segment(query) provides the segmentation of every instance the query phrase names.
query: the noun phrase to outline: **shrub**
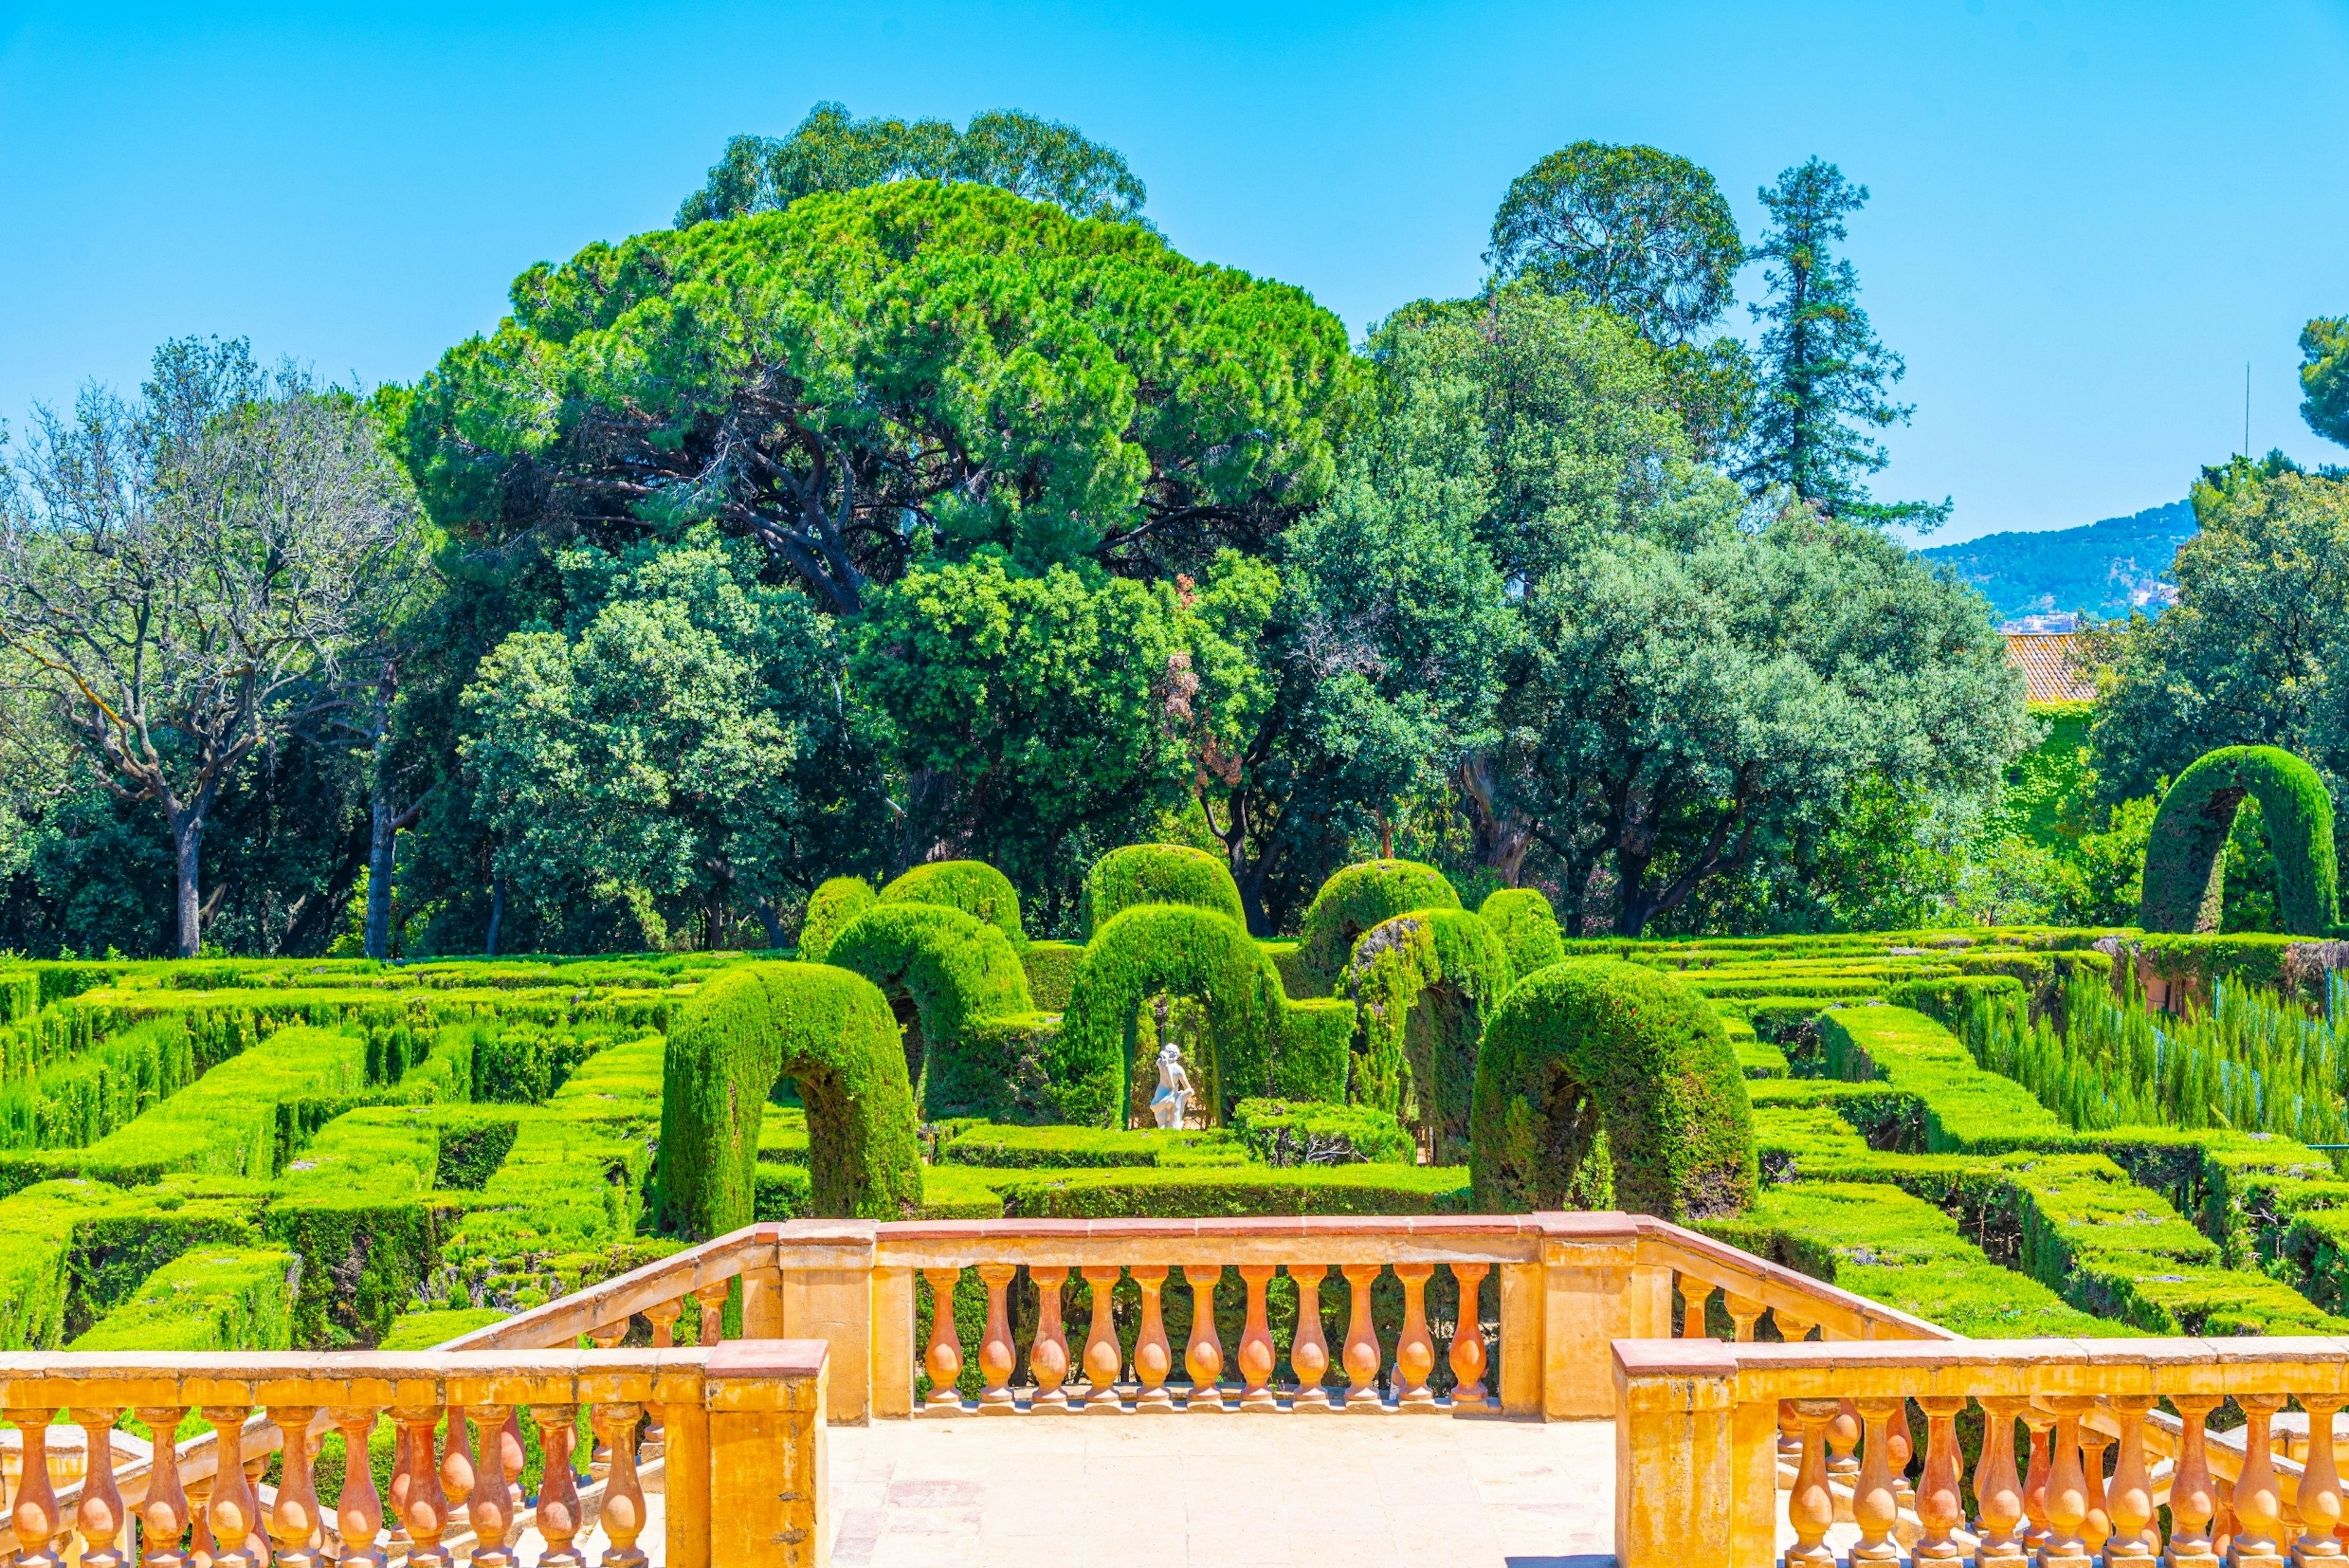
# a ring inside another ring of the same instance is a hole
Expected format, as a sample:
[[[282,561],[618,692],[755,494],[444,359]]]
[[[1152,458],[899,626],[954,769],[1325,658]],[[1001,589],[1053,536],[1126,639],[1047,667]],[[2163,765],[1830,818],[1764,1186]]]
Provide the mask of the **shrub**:
[[[1019,1173],[992,1182],[1006,1218],[1192,1218],[1312,1215],[1386,1215],[1470,1212],[1467,1174],[1458,1168],[1357,1164],[1287,1170],[1136,1168]]]
[[[1361,1053],[1354,1067],[1350,1093],[1354,1100],[1407,1121],[1435,1164],[1459,1164],[1467,1158],[1479,1042],[1487,1018],[1514,981],[1512,961],[1500,936],[1480,916],[1454,909],[1433,909],[1401,915],[1371,929],[1357,940],[1345,977],[1347,992],[1361,1008]]]
[[[979,1051],[976,1027],[982,1020],[1033,1013],[1024,970],[1011,942],[999,929],[956,909],[928,903],[878,904],[844,927],[831,946],[828,962],[867,978],[887,995],[909,997],[915,1011],[914,1024],[905,1031],[905,1054],[926,1116],[1003,1114],[1017,1095],[1018,1081],[1003,1076],[999,1033],[988,1040],[996,1049]]]
[[[1126,1129],[1073,1127],[1009,1127],[984,1124],[962,1129],[940,1145],[936,1157],[942,1163],[1005,1169],[1242,1166],[1249,1162],[1247,1149],[1223,1130]]]
[[[1477,911],[1495,930],[1507,950],[1514,974],[1519,979],[1566,959],[1562,934],[1549,901],[1539,889],[1503,888],[1488,895]]]
[[[1177,845],[1146,844],[1115,849],[1097,861],[1088,873],[1082,897],[1083,931],[1087,938],[1123,909],[1144,904],[1174,904],[1195,906],[1220,914],[1246,928],[1246,909],[1227,865],[1216,857],[1200,849]]]
[[[409,1312],[398,1317],[377,1348],[389,1352],[433,1350],[457,1338],[506,1319],[512,1314],[494,1307],[476,1308],[429,1309]]]
[[[829,878],[812,894],[799,936],[797,953],[802,962],[823,962],[837,934],[877,900],[873,888],[861,876]]]
[[[1395,1116],[1366,1106],[1253,1098],[1240,1101],[1234,1110],[1230,1129],[1256,1159],[1275,1168],[1355,1164],[1413,1164],[1416,1151],[1412,1138]]]
[[[129,1297],[151,1272],[196,1246],[249,1247],[259,1243],[256,1219],[267,1189],[259,1183],[227,1178],[165,1176],[137,1190],[84,1179],[39,1182],[0,1201],[0,1350],[55,1350]]]
[[[360,1108],[332,1120],[288,1166],[263,1218],[265,1235],[298,1256],[302,1265],[290,1318],[295,1341],[308,1346],[377,1345],[440,1263],[442,1202],[434,1199],[442,1136],[428,1106]]]
[[[1333,992],[1362,932],[1411,910],[1461,908],[1457,893],[1438,869],[1416,862],[1396,859],[1378,859],[1345,867],[1326,879],[1301,920],[1298,964],[1316,996]]]
[[[1025,942],[1018,893],[1004,873],[978,860],[936,861],[913,867],[884,887],[877,897],[882,904],[907,902],[940,905],[960,910],[1001,930],[1017,946]]]
[[[1617,960],[1576,960],[1538,971],[1511,990],[1487,1024],[1477,1065],[1472,1124],[1472,1162],[1478,1209],[1493,1213],[1562,1207],[1577,1197],[1598,1198],[1603,1178],[1616,1207],[1676,1220],[1735,1213],[1752,1198],[1756,1178],[1754,1137],[1744,1085],[1718,1017],[1701,999],[1671,975]]]
[[[870,981],[847,971],[812,964],[758,962],[719,971],[680,1011],[668,1036],[661,1107],[660,1183],[662,1203],[675,1223],[693,1237],[713,1237],[750,1221],[761,1110],[780,1075],[792,1075],[808,1113],[813,1208],[818,1214],[895,1219],[912,1213],[921,1203],[920,1164],[911,1090],[896,1025],[885,998]]]
[[[1082,944],[1054,940],[1033,940],[1019,954],[1026,973],[1030,993],[1035,1007],[1043,1012],[1058,1014],[1065,1010],[1084,950]]]
[[[184,1253],[148,1276],[132,1299],[107,1314],[67,1348],[78,1353],[107,1351],[171,1352],[283,1351],[293,1345],[291,1303],[303,1260],[285,1251],[205,1248]]]
[[[184,1019],[166,1018],[140,1023],[0,1089],[0,1148],[78,1148],[94,1143],[186,1086],[196,1075],[195,1061]]]
[[[2223,848],[2240,801],[2247,793],[2258,798],[2276,863],[2280,916],[2288,931],[2323,937],[2339,917],[2332,802],[2321,779],[2308,762],[2272,746],[2232,746],[2209,752],[2186,769],[2165,794],[2150,828],[2138,924],[2149,932],[2217,931],[2223,900]]]

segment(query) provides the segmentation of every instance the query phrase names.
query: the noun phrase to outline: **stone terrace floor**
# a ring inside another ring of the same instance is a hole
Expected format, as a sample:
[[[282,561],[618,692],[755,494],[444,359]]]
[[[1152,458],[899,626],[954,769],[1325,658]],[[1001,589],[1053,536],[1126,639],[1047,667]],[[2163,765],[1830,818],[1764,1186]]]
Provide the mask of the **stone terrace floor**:
[[[888,1421],[829,1431],[835,1532],[831,1561],[840,1568],[990,1567],[1247,1568],[1251,1564],[1444,1565],[1447,1568],[1594,1568],[1612,1561],[1612,1422],[1542,1423],[1474,1417],[1252,1417],[1238,1415]]]

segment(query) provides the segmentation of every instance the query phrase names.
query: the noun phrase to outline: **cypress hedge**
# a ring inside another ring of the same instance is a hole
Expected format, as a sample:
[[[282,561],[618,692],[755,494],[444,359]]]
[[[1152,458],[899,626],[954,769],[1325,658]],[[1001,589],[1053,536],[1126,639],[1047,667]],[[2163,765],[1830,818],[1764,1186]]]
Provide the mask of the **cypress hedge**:
[[[999,929],[1017,946],[1026,942],[1017,890],[1003,872],[979,860],[952,860],[916,866],[884,887],[877,897],[881,904],[905,902],[939,905],[958,909]]]
[[[797,952],[801,961],[824,962],[833,940],[843,929],[876,902],[876,893],[862,877],[833,877],[821,884],[811,897],[799,938]]]
[[[828,963],[865,977],[890,997],[907,997],[915,1011],[914,1025],[905,1031],[907,1067],[926,1119],[976,1115],[992,1119],[1033,1119],[1037,1086],[1017,1064],[1027,1035],[1043,1025],[1035,1013],[1020,955],[999,929],[950,906],[905,902],[878,904],[841,929],[829,950]],[[981,1032],[980,1023],[1019,1019],[1022,1024]]]
[[[1376,859],[1342,867],[1325,881],[1301,920],[1298,962],[1316,995],[1330,995],[1335,989],[1362,932],[1399,915],[1420,909],[1462,908],[1456,891],[1438,869],[1420,863],[1398,859]]]
[[[1560,929],[1549,900],[1539,889],[1503,888],[1489,894],[1477,911],[1496,932],[1508,954],[1514,972],[1518,979],[1566,959],[1566,950]]]
[[[1083,929],[1087,938],[1124,909],[1144,904],[1189,905],[1211,910],[1246,927],[1246,909],[1227,865],[1219,857],[1191,846],[1147,843],[1121,848],[1102,857],[1088,872],[1082,898]]]
[[[2280,915],[2288,931],[2323,937],[2339,918],[2332,801],[2320,777],[2307,761],[2272,746],[2233,746],[2208,752],[2176,779],[2161,801],[2149,834],[2138,924],[2148,932],[2216,932],[2224,898],[2222,849],[2244,794],[2258,798],[2277,867]]]
[[[1404,1120],[1436,1164],[1458,1165],[1467,1159],[1478,1048],[1485,1022],[1516,980],[1512,959],[1502,936],[1477,913],[1438,908],[1404,914],[1375,926],[1358,940],[1346,975],[1346,990],[1360,1008],[1362,1047],[1352,1076],[1352,1099]]]
[[[812,1207],[821,1215],[895,1220],[917,1210],[921,1201],[921,1169],[912,1095],[896,1024],[885,995],[864,977],[825,965],[760,961],[719,971],[679,1011],[668,1035],[662,1094],[658,1188],[671,1223],[702,1240],[750,1223],[753,1212],[761,1117],[770,1092],[785,1073],[792,1076],[807,1112]]]
[[[1472,1169],[1478,1210],[1516,1212],[1563,1207],[1616,1207],[1681,1221],[1734,1214],[1751,1199],[1757,1181],[1755,1147],[1744,1084],[1719,1018],[1700,997],[1671,975],[1618,960],[1569,961],[1537,972],[1510,991],[1487,1023],[1477,1064],[1471,1127]]]
[[[67,1346],[70,1351],[208,1352],[251,1350],[284,1351],[294,1345],[292,1302],[304,1262],[293,1252],[274,1250],[206,1247],[184,1253],[148,1276],[129,1301],[114,1309]]]

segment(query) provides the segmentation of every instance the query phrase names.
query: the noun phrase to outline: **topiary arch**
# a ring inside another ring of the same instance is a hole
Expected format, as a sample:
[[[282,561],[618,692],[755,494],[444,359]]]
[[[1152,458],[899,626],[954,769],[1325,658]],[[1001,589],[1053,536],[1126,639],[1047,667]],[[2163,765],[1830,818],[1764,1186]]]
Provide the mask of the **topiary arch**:
[[[1403,914],[1371,929],[1357,943],[1346,975],[1346,991],[1359,1006],[1361,1049],[1352,1067],[1351,1098],[1397,1116],[1410,1128],[1433,1164],[1457,1166],[1467,1158],[1475,1071],[1482,1029],[1514,981],[1513,963],[1500,934],[1478,913],[1440,909]]]
[[[2309,763],[2282,748],[2238,745],[2209,752],[2180,774],[2161,800],[2150,832],[2143,877],[2139,924],[2147,931],[2188,932],[2219,930],[2224,894],[2223,846],[2245,794],[2258,799],[2277,867],[2280,918],[2290,933],[2323,937],[2337,919],[2337,877],[2332,802],[2321,779]]]
[[[1478,1058],[1472,1119],[1471,1188],[1479,1212],[1519,1212],[1562,1207],[1615,1207],[1681,1221],[1737,1212],[1752,1199],[1757,1179],[1750,1108],[1739,1067],[1718,1016],[1694,992],[1669,973],[1618,960],[1588,959],[1555,964],[1516,983],[1488,1021]]]
[[[1322,995],[1332,991],[1350,959],[1356,942],[1364,931],[1401,914],[1424,909],[1461,908],[1456,891],[1437,868],[1402,859],[1378,859],[1348,866],[1332,874],[1322,886],[1301,920],[1298,963]]]
[[[1560,929],[1550,902],[1539,889],[1503,888],[1489,893],[1477,912],[1493,928],[1508,951],[1514,973],[1519,980],[1548,965],[1564,961],[1566,954]]]
[[[697,1239],[719,1235],[751,1223],[759,1135],[764,1106],[780,1075],[792,1075],[807,1112],[813,1215],[895,1220],[913,1217],[922,1201],[922,1179],[913,1103],[896,1023],[883,992],[863,977],[828,965],[763,961],[715,971],[673,1019],[666,1044],[658,1181],[664,1210],[671,1223]]]
[[[1215,856],[1185,845],[1145,844],[1119,848],[1101,857],[1088,872],[1084,893],[1084,929],[1087,937],[1124,909],[1145,904],[1187,905],[1206,909],[1246,926],[1246,909],[1227,864]]]
[[[1273,962],[1238,923],[1208,910],[1186,905],[1143,905],[1124,910],[1103,924],[1086,950],[1058,1036],[1051,1079],[1069,1121],[1123,1127],[1130,1096],[1139,1009],[1147,999],[1160,994],[1198,998],[1206,1003],[1213,1060],[1199,1064],[1203,1079],[1194,1086],[1219,1123],[1237,1100],[1257,1095],[1336,1102],[1344,1099],[1352,1008],[1334,1002],[1290,1003]]]
[[[915,867],[885,886],[877,896],[880,903],[913,902],[955,908],[997,927],[1018,947],[1026,943],[1018,892],[1005,873],[983,862],[969,859],[935,862]]]
[[[833,877],[819,886],[811,897],[800,933],[797,955],[804,962],[825,962],[831,944],[843,927],[877,901],[875,892],[862,877]]]

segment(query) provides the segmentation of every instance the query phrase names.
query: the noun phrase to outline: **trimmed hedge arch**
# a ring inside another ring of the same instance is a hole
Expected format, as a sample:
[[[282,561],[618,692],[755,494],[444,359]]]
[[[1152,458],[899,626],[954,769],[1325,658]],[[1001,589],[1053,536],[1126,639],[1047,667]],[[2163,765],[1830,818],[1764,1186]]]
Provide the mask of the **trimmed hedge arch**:
[[[827,965],[764,961],[729,968],[714,973],[671,1021],[665,1054],[658,1186],[668,1220],[690,1236],[706,1239],[751,1223],[760,1127],[768,1095],[783,1074],[794,1077],[807,1111],[812,1212],[819,1215],[894,1220],[913,1217],[922,1201],[922,1179],[913,1104],[895,1020],[882,992],[862,976]]]
[[[938,861],[912,867],[882,888],[877,898],[882,903],[909,902],[937,905],[958,909],[999,929],[1018,947],[1026,943],[1018,892],[1005,873],[983,862],[972,860]]]
[[[1352,1075],[1352,1099],[1401,1118],[1437,1164],[1458,1165],[1467,1159],[1477,1057],[1484,1024],[1515,981],[1512,961],[1502,938],[1485,919],[1464,910],[1438,909],[1401,915],[1367,931],[1356,945],[1346,976],[1346,991],[1361,1009],[1359,1053]]]
[[[1084,892],[1084,931],[1088,937],[1126,909],[1147,904],[1187,905],[1208,909],[1246,926],[1246,909],[1228,866],[1216,857],[1191,846],[1160,844],[1129,846],[1102,856],[1088,872]]]
[[[1007,1032],[982,1030],[983,1023],[1017,1017],[1030,1027],[1009,1032],[1023,1037],[1044,1021],[1036,1017],[1023,962],[1002,930],[960,910],[939,905],[904,902],[874,906],[848,924],[830,946],[829,963],[865,977],[889,996],[905,996],[916,1012],[907,1032],[907,1069],[926,1119],[978,1115],[999,1120],[1034,1120],[1040,1069],[1031,1064],[1024,1074],[987,1046],[1000,1042]]]
[[[1751,1111],[1737,1062],[1717,1015],[1693,991],[1667,972],[1618,960],[1590,958],[1551,966],[1517,983],[1486,1025],[1477,1064],[1472,1122],[1472,1189],[1480,1212],[1518,1212],[1561,1207],[1615,1207],[1680,1221],[1735,1213],[1752,1199],[1758,1177]]]
[[[1324,995],[1334,991],[1362,932],[1399,915],[1423,909],[1462,908],[1456,892],[1442,873],[1433,867],[1401,859],[1377,859],[1344,867],[1326,879],[1302,919],[1298,962]]]
[[[1560,929],[1551,904],[1541,891],[1532,888],[1500,888],[1488,895],[1477,911],[1498,935],[1508,952],[1515,976],[1521,979],[1538,970],[1564,961],[1566,952]]]
[[[1289,1003],[1273,962],[1238,923],[1211,911],[1186,905],[1153,904],[1128,909],[1104,923],[1086,950],[1060,1032],[1051,1079],[1069,1121],[1122,1127],[1129,1099],[1138,1009],[1146,999],[1162,993],[1199,998],[1206,1006],[1215,1060],[1201,1064],[1200,1096],[1224,1121],[1238,1099],[1262,1096],[1331,1101],[1343,1100],[1353,1009],[1336,1002]]]
[[[877,895],[863,877],[837,877],[822,883],[811,897],[800,934],[797,955],[802,962],[825,962],[832,943],[844,927],[876,902]]]
[[[2235,746],[2208,752],[2178,777],[2160,803],[2150,832],[2142,887],[2139,925],[2149,932],[2217,931],[2224,897],[2224,844],[2244,794],[2258,798],[2277,865],[2281,919],[2294,935],[2323,936],[2338,918],[2337,874],[2332,803],[2323,781],[2306,761],[2282,749],[2270,746]]]

